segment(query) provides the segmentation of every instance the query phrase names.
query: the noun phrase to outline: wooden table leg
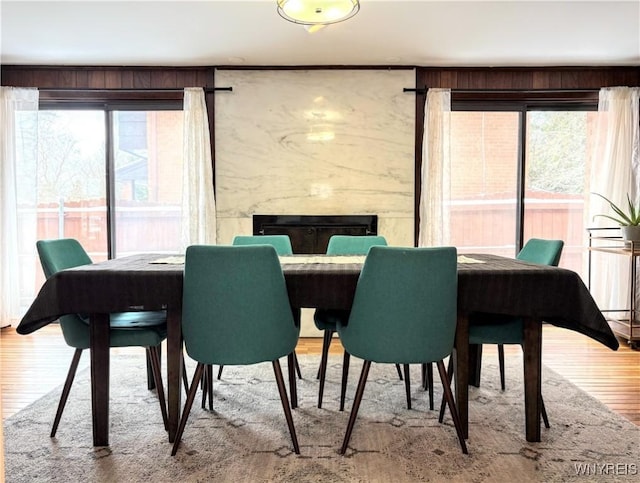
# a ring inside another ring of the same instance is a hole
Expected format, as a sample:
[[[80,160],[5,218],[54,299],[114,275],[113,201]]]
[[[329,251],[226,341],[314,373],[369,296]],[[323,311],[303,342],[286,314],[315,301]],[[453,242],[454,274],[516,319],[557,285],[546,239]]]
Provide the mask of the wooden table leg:
[[[524,341],[523,345],[524,361],[525,401],[526,425],[526,440],[530,442],[540,442],[541,386],[541,360],[542,326],[541,321],[526,318],[524,321]]]
[[[181,308],[173,308],[167,309],[167,384],[168,426],[169,442],[173,443],[175,439],[180,419],[182,386],[181,383],[183,359],[182,354],[183,347],[181,329]]]
[[[468,316],[464,314],[458,314],[455,341],[454,362],[455,385],[456,403],[459,414],[463,434],[465,439],[468,439],[468,395],[469,373],[469,335]]]
[[[109,314],[90,314],[90,348],[91,360],[90,364],[91,378],[93,441],[93,446],[109,446],[109,385],[110,353],[110,337]]]

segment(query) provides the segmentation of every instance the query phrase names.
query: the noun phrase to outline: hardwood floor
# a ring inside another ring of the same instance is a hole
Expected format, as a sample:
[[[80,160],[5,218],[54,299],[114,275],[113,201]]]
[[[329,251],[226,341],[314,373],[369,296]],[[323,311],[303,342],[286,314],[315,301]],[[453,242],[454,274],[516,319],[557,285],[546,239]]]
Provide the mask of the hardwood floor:
[[[619,351],[612,351],[587,337],[574,332],[545,325],[543,339],[543,363],[560,374],[619,414],[640,426],[640,351],[633,351],[622,341]],[[3,420],[17,412],[64,382],[73,351],[65,344],[58,327],[52,324],[28,336],[17,335],[14,328],[3,328],[0,333],[0,371],[1,391],[0,404]],[[302,338],[296,350],[298,354],[320,354],[322,338]],[[484,351],[484,358],[497,358],[496,346],[487,346]],[[79,369],[89,367],[89,353],[83,355]],[[337,339],[332,345],[331,352],[337,354],[343,352]],[[520,351],[519,346],[506,346],[507,351]],[[140,348],[126,349],[113,349],[119,351],[136,351]]]

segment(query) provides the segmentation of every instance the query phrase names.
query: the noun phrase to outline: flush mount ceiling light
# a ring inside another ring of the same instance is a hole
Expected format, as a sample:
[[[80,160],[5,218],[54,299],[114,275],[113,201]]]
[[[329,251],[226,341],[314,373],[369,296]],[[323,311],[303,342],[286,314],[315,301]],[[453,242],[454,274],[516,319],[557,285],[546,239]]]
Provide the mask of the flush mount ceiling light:
[[[304,25],[325,25],[340,22],[348,19],[352,17],[359,11],[360,7],[359,0],[277,0],[278,12],[283,18],[291,22]]]

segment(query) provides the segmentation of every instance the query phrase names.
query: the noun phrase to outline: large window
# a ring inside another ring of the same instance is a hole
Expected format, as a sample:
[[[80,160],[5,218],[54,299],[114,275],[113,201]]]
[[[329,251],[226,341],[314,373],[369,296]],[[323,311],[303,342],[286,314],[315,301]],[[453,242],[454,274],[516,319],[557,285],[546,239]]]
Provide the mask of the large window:
[[[585,234],[584,205],[591,128],[597,104],[528,105],[524,103],[476,104],[472,102],[453,103],[451,138],[452,168],[452,225],[451,242],[463,252],[479,251],[514,257],[525,241],[532,237],[561,239],[566,242],[560,265],[584,274],[583,248]]]
[[[77,238],[85,247],[94,261],[139,252],[172,252],[180,250],[183,115],[180,102],[174,110],[146,105],[128,109],[124,106],[83,109],[66,109],[41,107],[39,123],[38,206],[38,238],[53,238],[70,237]]]

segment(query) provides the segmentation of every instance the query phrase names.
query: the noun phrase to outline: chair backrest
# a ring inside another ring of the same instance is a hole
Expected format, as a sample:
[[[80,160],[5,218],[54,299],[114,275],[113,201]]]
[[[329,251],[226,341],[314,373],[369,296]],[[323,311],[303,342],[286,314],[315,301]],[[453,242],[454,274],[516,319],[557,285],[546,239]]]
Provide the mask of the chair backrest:
[[[384,236],[362,235],[364,236],[348,235],[333,235],[329,240],[326,252],[327,255],[366,255],[372,246],[386,246],[387,242]]]
[[[36,242],[36,246],[44,273],[47,278],[62,270],[93,263],[92,261],[80,243],[76,239],[66,238],[68,239],[44,240],[40,240]]]
[[[260,245],[256,246],[190,246],[186,250],[183,292],[182,328],[186,350],[192,359],[206,364],[241,365],[274,360],[292,352],[297,344],[299,328],[295,326],[282,269],[275,248],[271,246]]]
[[[78,241],[74,239],[68,239],[40,240],[36,242],[36,246],[45,277],[49,278],[58,272],[70,268],[91,264],[92,261],[84,249]],[[89,347],[89,329],[87,321],[78,314],[68,314],[60,317],[60,326],[66,343],[71,347],[85,349]]]
[[[235,246],[260,245],[270,245],[274,247],[279,256],[284,256],[293,254],[291,242],[288,235],[257,235],[253,236],[249,235],[239,235],[234,237],[232,244]]]
[[[347,325],[337,324],[340,338],[347,351],[354,356],[375,362],[400,363],[417,363],[439,361],[452,352],[457,318],[457,252],[455,247],[409,248],[375,246],[370,249],[359,279],[350,316]]]
[[[561,256],[564,243],[562,240],[550,240],[533,238],[528,240],[516,257],[521,260],[527,261],[544,265],[558,266]]]

